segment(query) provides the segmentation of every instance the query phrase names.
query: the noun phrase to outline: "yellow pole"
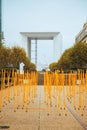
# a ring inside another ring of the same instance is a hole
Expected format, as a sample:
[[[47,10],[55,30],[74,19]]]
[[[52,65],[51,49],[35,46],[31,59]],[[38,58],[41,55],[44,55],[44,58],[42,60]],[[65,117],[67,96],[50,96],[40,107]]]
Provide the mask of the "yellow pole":
[[[7,93],[8,102],[10,102],[10,86],[9,81],[10,83],[10,77],[8,73],[8,87],[7,85],[8,95]]]
[[[16,75],[17,77],[16,73],[16,71],[13,77],[14,85],[14,112],[16,112],[17,106],[17,93],[16,80]]]
[[[86,93],[87,91],[87,69],[86,71],[85,77],[86,81]]]
[[[2,109],[2,72],[1,74],[1,78],[0,79],[1,83],[0,90],[0,113]]]

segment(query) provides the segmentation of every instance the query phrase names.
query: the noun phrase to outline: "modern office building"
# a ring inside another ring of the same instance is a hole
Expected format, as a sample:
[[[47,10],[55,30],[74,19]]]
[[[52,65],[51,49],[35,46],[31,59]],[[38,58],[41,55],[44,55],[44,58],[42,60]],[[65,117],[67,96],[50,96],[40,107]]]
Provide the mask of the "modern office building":
[[[32,42],[32,39],[34,41],[35,45],[35,63],[37,67],[38,65],[38,57],[37,53],[38,49],[37,50],[38,46],[38,40],[46,40],[44,41],[48,40],[46,41],[51,40],[53,41],[53,45],[52,50],[53,48],[52,54],[49,55],[52,55],[53,59],[52,62],[57,62],[61,55],[62,51],[62,34],[61,36],[60,32],[20,32],[20,33],[22,37],[22,44],[23,46],[21,47],[24,47],[31,62],[32,60],[32,56],[31,58],[32,50],[31,46]],[[51,49],[49,45],[48,51],[51,51],[49,50]],[[40,48],[43,49],[45,50],[47,48],[43,47],[45,48]],[[48,55],[47,53],[46,55]],[[44,45],[44,42],[43,43]]]
[[[80,32],[76,35],[75,41],[76,43],[81,42],[86,42],[87,44],[87,21],[83,26],[83,27]]]

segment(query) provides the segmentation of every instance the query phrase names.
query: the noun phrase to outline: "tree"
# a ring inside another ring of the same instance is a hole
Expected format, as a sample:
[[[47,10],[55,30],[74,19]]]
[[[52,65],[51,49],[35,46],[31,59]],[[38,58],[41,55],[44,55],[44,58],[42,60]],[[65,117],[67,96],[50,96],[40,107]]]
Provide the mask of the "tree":
[[[26,53],[24,49],[23,48],[14,46],[11,51],[11,62],[13,65],[13,67],[19,68],[19,63],[23,62],[25,65],[29,65],[30,62],[26,55]]]
[[[0,68],[4,67],[8,67],[10,63],[10,56],[11,52],[10,48],[6,48],[5,46],[0,46]]]
[[[4,43],[1,39],[0,42],[0,47],[4,45]]]
[[[87,43],[79,42],[81,43],[78,43],[74,45],[72,53],[70,54],[72,67],[77,68],[83,68],[87,66]]]
[[[34,63],[30,63],[29,68],[30,70],[35,71],[36,69],[36,65]]]
[[[59,63],[56,62],[54,62],[49,65],[49,69],[52,71],[56,71],[54,70],[58,69],[57,64]]]
[[[36,65],[33,63],[29,62],[29,60],[27,56],[26,58],[26,62],[24,62],[25,64],[24,69],[27,70],[32,71],[36,70]]]
[[[25,69],[26,68],[29,70],[36,70],[36,68],[35,64],[30,62],[29,58],[28,58],[24,49],[23,48],[14,46],[13,48],[8,48],[2,45],[0,47],[0,68],[4,68],[3,67],[5,68],[10,67],[17,68],[18,70],[19,66],[19,65],[22,61],[25,65]]]
[[[70,55],[72,52],[73,48],[74,47],[70,48],[64,51],[64,52],[60,58],[58,62],[58,69],[70,69],[71,67],[71,59]]]
[[[2,46],[3,45],[1,41],[0,42],[0,46]]]
[[[51,63],[49,67],[50,67],[51,71],[52,70],[56,67],[58,69],[68,70],[73,69],[77,69],[81,68],[79,69],[87,68],[87,43],[79,42],[81,43],[78,43],[74,44],[74,46],[64,51],[64,52],[60,58],[57,63]]]

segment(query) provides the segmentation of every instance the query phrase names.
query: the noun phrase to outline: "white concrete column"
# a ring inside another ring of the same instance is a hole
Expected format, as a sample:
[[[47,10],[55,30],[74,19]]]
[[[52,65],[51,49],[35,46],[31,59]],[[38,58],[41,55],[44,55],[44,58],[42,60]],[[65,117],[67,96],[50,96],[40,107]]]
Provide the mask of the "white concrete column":
[[[31,60],[31,39],[29,38],[27,38],[27,52],[30,62]]]
[[[58,35],[55,37],[54,37],[53,41],[54,39],[53,48],[53,57],[55,58],[53,58],[56,63],[59,59],[62,53],[62,35],[60,34]]]
[[[37,39],[35,39],[35,63],[37,67]]]

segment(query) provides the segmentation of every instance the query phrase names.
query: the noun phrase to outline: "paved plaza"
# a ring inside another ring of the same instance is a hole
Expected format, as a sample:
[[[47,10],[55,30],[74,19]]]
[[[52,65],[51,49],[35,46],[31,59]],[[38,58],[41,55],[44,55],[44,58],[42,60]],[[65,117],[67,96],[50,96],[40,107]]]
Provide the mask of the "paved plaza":
[[[80,110],[74,110],[72,106],[72,104],[68,103],[67,102],[67,106],[66,113],[62,108],[59,113],[58,110],[57,106],[53,105],[50,107],[46,106],[44,102],[44,87],[42,86],[38,86],[37,91],[37,96],[34,101],[29,104],[29,107],[27,113],[26,110],[19,107],[16,111],[17,112],[14,112],[13,105],[13,100],[11,100],[11,102],[4,106],[0,114],[0,129],[17,130],[87,130],[87,108],[85,108],[83,112],[83,116],[82,117],[79,111]]]

